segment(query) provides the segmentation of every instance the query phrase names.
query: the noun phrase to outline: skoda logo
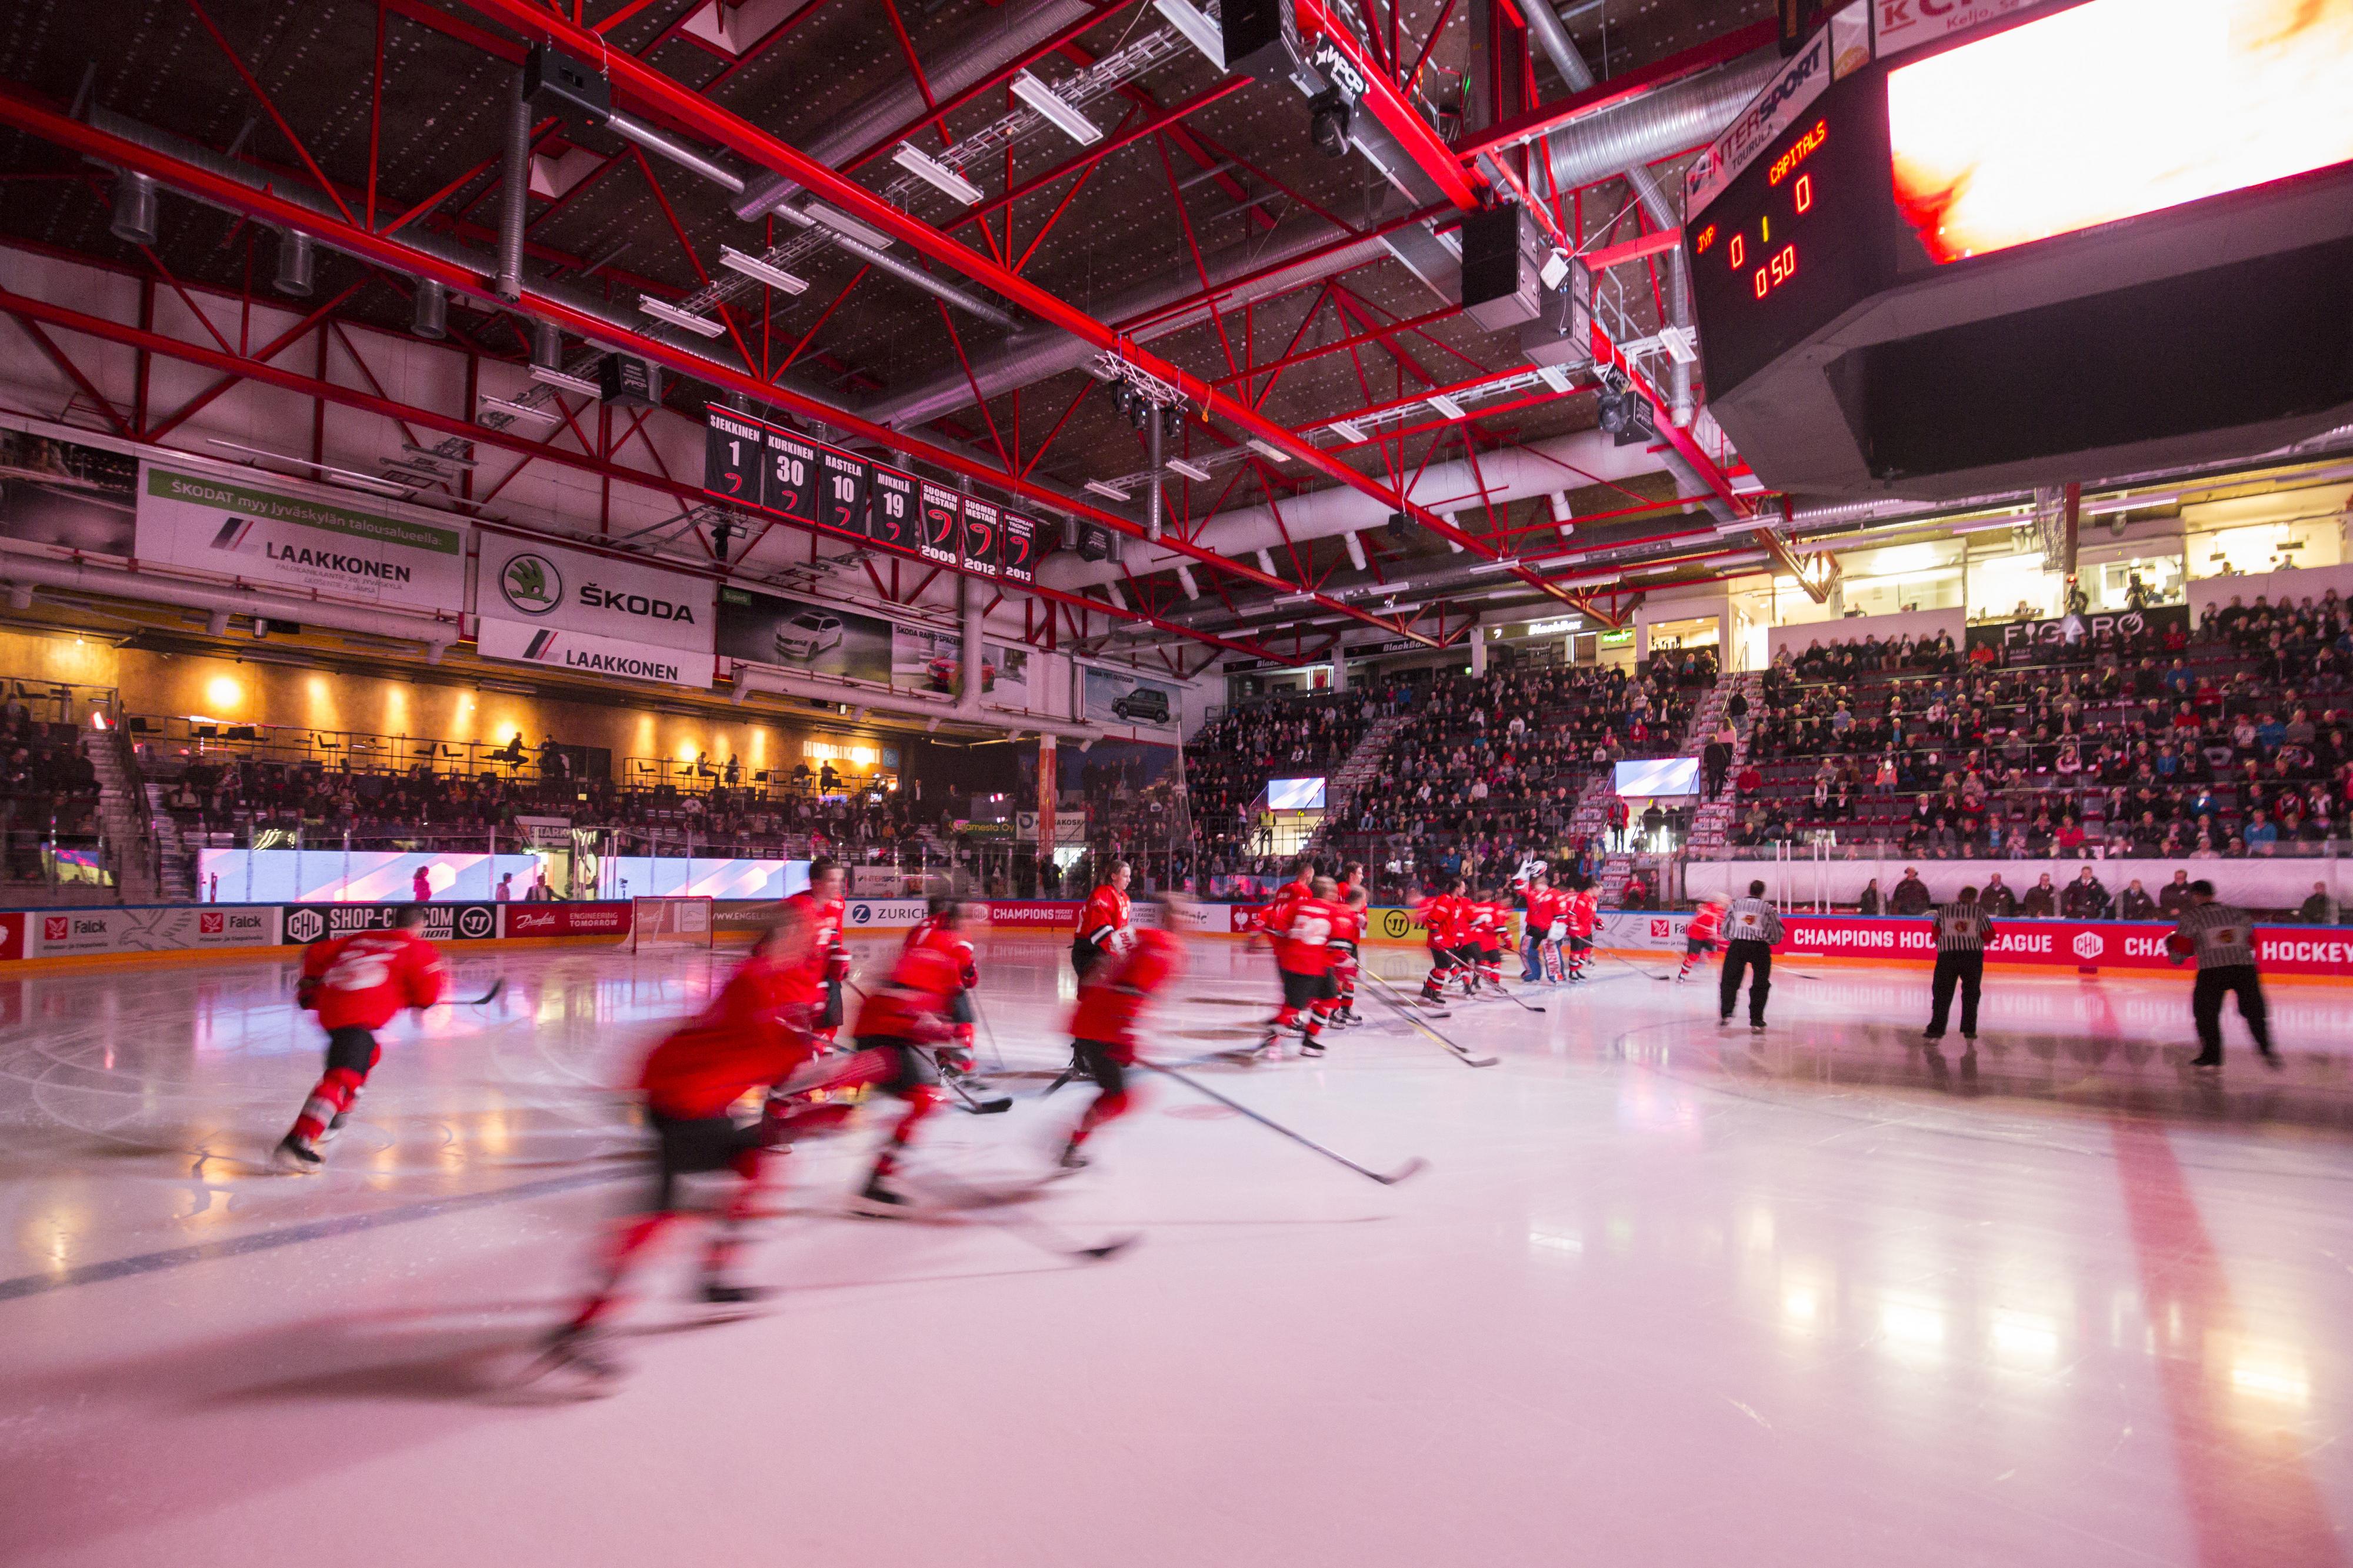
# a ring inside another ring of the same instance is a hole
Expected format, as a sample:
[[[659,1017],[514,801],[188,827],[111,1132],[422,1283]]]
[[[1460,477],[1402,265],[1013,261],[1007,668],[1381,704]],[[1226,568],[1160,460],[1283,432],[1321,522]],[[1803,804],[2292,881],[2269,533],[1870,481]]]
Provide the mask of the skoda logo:
[[[497,586],[505,602],[518,613],[529,616],[543,616],[557,608],[563,599],[564,583],[559,570],[550,559],[538,553],[527,552],[512,556],[500,572]]]
[[[861,903],[851,907],[850,911],[851,923],[863,925],[871,922],[871,910],[869,905]]]
[[[457,929],[459,936],[468,938],[485,938],[491,935],[493,921],[491,910],[480,906],[469,906],[461,909],[457,921]]]
[[[323,933],[324,924],[322,916],[316,910],[298,909],[286,920],[287,933],[297,942],[309,942]]]

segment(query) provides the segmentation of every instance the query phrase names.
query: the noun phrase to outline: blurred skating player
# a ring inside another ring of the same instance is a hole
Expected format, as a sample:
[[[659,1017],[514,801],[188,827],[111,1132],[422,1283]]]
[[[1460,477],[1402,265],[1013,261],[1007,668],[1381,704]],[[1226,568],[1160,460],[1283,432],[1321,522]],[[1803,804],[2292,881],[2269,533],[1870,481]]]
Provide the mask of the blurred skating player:
[[[1131,933],[1131,905],[1127,891],[1133,873],[1127,861],[1115,862],[1105,880],[1092,890],[1078,913],[1071,956],[1077,980],[1083,984],[1094,965],[1124,946]]]
[[[2196,1068],[2219,1070],[2222,1065],[2221,1015],[2223,997],[2232,995],[2266,1066],[2280,1069],[2284,1064],[2271,1044],[2267,1005],[2260,983],[2253,945],[2253,921],[2245,910],[2217,901],[2212,882],[2201,879],[2190,884],[2191,903],[2182,910],[2176,929],[2167,940],[2174,963],[2194,956],[2198,967],[2191,1008],[2201,1049],[2190,1065]]]
[[[739,1122],[730,1112],[748,1093],[777,1085],[814,1054],[805,989],[805,962],[815,943],[816,923],[808,906],[788,907],[785,917],[768,931],[701,1015],[666,1037],[648,1056],[638,1078],[655,1145],[655,1180],[644,1204],[613,1232],[602,1260],[601,1280],[546,1343],[547,1356],[602,1375],[615,1370],[587,1348],[588,1338],[622,1300],[621,1286],[636,1259],[670,1224],[681,1216],[681,1177],[731,1171],[739,1184],[716,1212],[703,1262],[700,1297],[713,1305],[754,1301],[765,1292],[733,1283],[728,1278],[744,1227],[761,1200],[770,1150],[799,1133],[839,1121],[847,1106],[772,1099],[761,1119]]]
[[[1514,888],[1520,897],[1524,913],[1520,954],[1523,984],[1535,984],[1546,978],[1542,944],[1546,941],[1552,921],[1553,897],[1546,870],[1537,862],[1525,863],[1514,879]]]
[[[1490,993],[1499,993],[1502,987],[1501,957],[1502,935],[1508,921],[1509,908],[1492,888],[1482,888],[1471,907],[1468,933],[1472,970],[1480,984]]]
[[[392,930],[361,932],[312,945],[304,955],[296,994],[299,1005],[314,1011],[329,1039],[323,1071],[293,1125],[273,1152],[280,1167],[304,1173],[319,1171],[323,1162],[316,1145],[339,1130],[382,1053],[374,1036],[406,1005],[421,1011],[441,999],[447,973],[434,947],[420,935],[428,913],[422,905],[400,909]]]
[[[839,864],[828,858],[812,861],[807,888],[785,901],[785,918],[797,923],[807,940],[798,950],[797,968],[782,982],[782,1001],[807,1010],[803,1024],[810,1031],[818,1049],[832,1049],[845,1014],[842,988],[851,968],[842,931],[846,906],[842,896],[846,877]]]
[[[988,1104],[1002,1100],[1009,1108],[1009,1098],[997,1092],[977,1073],[975,1054],[975,1029],[978,1018],[974,994],[977,986],[976,958],[967,934],[944,935],[943,919],[950,910],[959,908],[958,901],[946,896],[929,900],[927,917],[909,932],[902,952],[935,939],[944,941],[960,963],[961,988],[955,995],[950,1015],[955,1032],[953,1042],[939,1048],[936,1060],[944,1075],[958,1080],[977,1103]],[[966,929],[973,919],[972,910],[963,910]]]
[[[1351,862],[1345,865],[1337,880],[1337,899],[1344,904],[1349,901],[1352,891],[1366,890],[1366,902],[1370,900],[1365,864],[1357,862]]]
[[[1090,1162],[1082,1148],[1101,1126],[1134,1109],[1134,1097],[1126,1079],[1135,1059],[1137,1021],[1153,996],[1180,978],[1186,967],[1183,944],[1170,929],[1141,928],[1127,951],[1098,969],[1089,982],[1082,985],[1071,1021],[1074,1055],[1100,1090],[1069,1136],[1057,1163],[1062,1170],[1081,1170]],[[1173,893],[1161,896],[1168,927],[1179,925],[1186,900]]]
[[[834,1083],[871,1087],[902,1100],[908,1107],[883,1144],[856,1204],[862,1213],[882,1215],[908,1213],[909,1200],[891,1184],[916,1128],[943,1103],[939,1075],[929,1052],[955,1040],[954,1004],[965,988],[964,967],[956,950],[964,942],[965,906],[951,902],[939,915],[928,937],[903,949],[887,979],[863,997],[852,1030],[856,1052]]]
[[[1444,990],[1460,962],[1456,954],[1457,931],[1466,882],[1456,878],[1445,891],[1423,898],[1415,910],[1415,919],[1425,929],[1431,966],[1419,997],[1425,1006],[1441,1006]]]
[[[1354,1007],[1361,963],[1361,945],[1367,925],[1368,891],[1359,883],[1342,887],[1337,901],[1344,913],[1335,923],[1330,943],[1333,952],[1333,971],[1338,996],[1332,1018],[1339,1026],[1349,1026],[1364,1022]]]
[[[1751,1030],[1761,1033],[1765,1028],[1765,1010],[1770,989],[1771,947],[1782,939],[1784,928],[1778,913],[1765,899],[1766,883],[1752,879],[1746,896],[1734,900],[1726,909],[1724,928],[1728,937],[1719,985],[1719,1026],[1729,1026],[1745,972],[1754,972],[1748,999]]]
[[[1331,940],[1334,931],[1350,919],[1346,907],[1335,902],[1336,885],[1331,878],[1314,878],[1304,897],[1281,897],[1269,911],[1267,931],[1274,942],[1282,991],[1282,1006],[1266,1028],[1257,1050],[1279,1055],[1282,1036],[1295,1027],[1301,1037],[1300,1053],[1306,1058],[1324,1055],[1321,1036],[1337,994]]]
[[[1703,901],[1686,929],[1686,951],[1674,979],[1678,984],[1686,981],[1692,969],[1715,952],[1725,910],[1724,900],[1712,898]]]

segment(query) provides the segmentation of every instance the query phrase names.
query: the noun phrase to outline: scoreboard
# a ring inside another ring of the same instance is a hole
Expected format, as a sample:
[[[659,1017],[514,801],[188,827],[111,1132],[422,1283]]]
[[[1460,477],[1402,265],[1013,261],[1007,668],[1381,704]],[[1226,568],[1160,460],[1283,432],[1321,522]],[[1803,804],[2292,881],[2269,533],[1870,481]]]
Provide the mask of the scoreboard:
[[[714,405],[707,410],[704,491],[740,510],[779,517],[904,556],[1019,584],[1032,584],[1044,530],[1037,518],[977,499]]]
[[[1709,406],[1748,463],[1769,488],[1812,495],[1905,495],[1934,500],[2260,452],[2345,422],[2353,410],[2353,0],[1948,0],[1936,7],[1858,1],[1833,14],[1686,173],[1683,236]]]

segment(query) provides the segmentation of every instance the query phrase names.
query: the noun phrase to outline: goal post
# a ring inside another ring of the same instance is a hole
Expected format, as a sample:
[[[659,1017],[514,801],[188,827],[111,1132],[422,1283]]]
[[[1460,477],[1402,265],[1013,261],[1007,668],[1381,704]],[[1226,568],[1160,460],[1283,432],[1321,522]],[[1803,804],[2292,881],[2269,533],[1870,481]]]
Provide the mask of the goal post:
[[[678,947],[711,948],[714,941],[714,900],[708,896],[641,896],[634,899],[628,948],[632,952]]]

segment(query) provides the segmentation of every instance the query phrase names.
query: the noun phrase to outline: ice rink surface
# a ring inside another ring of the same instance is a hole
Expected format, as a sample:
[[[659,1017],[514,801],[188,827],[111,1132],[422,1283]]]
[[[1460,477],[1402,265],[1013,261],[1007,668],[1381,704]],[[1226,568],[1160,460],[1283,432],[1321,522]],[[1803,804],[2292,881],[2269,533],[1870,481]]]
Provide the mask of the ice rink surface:
[[[277,1175],[260,1163],[318,1072],[317,1032],[290,1006],[291,963],[78,973],[0,983],[0,1562],[43,1564],[414,1563],[1162,1564],[2317,1564],[2353,1558],[2353,994],[2286,984],[2271,993],[2287,1070],[2265,1073],[2232,1019],[2223,1082],[2190,1081],[2186,984],[1993,975],[1979,1053],[1924,1055],[1925,972],[1782,966],[1765,1037],[1716,1028],[1711,985],[1672,986],[1620,960],[1534,1014],[1505,999],[1463,1006],[1432,1026],[1503,1061],[1474,1071],[1379,1005],[1321,1061],[1200,1068],[1202,1080],[1375,1167],[1424,1154],[1431,1169],[1393,1189],[1360,1180],[1165,1079],[1097,1141],[1095,1168],[1008,1212],[953,1205],[968,1183],[998,1191],[1040,1172],[1089,1089],[1040,1100],[1071,987],[1058,937],[983,938],[984,1010],[1019,1099],[1009,1115],[934,1117],[907,1184],[942,1201],[924,1222],[860,1221],[842,1212],[878,1126],[800,1150],[744,1273],[782,1293],[732,1321],[684,1301],[697,1234],[667,1243],[617,1339],[632,1373],[609,1398],[560,1401],[514,1373],[585,1279],[591,1241],[640,1174],[620,1084],[652,1032],[705,994],[714,958],[580,949],[458,960],[458,993],[509,979],[497,1005],[404,1020],[323,1176]],[[1268,959],[1204,941],[1156,1047],[1172,1058],[1246,1040],[1274,987]],[[1091,1267],[1032,1245],[1043,1226],[1082,1242],[1137,1231],[1143,1245]],[[1375,963],[1416,977],[1418,954],[1389,949]]]

